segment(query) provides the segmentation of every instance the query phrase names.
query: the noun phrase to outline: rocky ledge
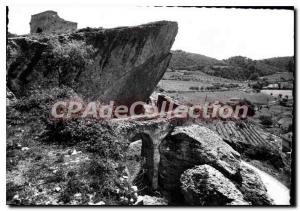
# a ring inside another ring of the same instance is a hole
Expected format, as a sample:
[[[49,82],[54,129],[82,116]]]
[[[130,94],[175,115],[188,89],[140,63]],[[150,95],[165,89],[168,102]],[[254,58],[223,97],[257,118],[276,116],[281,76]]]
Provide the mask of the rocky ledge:
[[[124,104],[130,104],[135,101],[139,100],[144,101],[150,96],[157,84],[165,72],[171,58],[170,49],[175,39],[178,29],[177,22],[160,21],[133,27],[122,27],[110,29],[99,28],[95,29],[88,28],[79,30],[73,33],[69,33],[57,35],[31,35],[19,37],[9,38],[7,46],[7,85],[10,90],[18,96],[28,94],[31,90],[45,88],[50,88],[60,86],[66,86],[70,87],[85,98],[96,99],[107,102],[111,100]]]

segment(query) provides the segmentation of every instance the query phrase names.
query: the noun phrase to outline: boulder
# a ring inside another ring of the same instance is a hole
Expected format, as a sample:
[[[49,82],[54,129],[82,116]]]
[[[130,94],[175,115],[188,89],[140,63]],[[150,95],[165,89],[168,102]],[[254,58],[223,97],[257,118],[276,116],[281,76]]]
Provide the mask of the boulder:
[[[17,95],[24,95],[32,89],[38,89],[61,86],[67,86],[72,88],[85,99],[98,100],[107,103],[112,100],[119,104],[131,104],[136,101],[146,101],[153,91],[167,69],[171,56],[170,49],[175,39],[178,29],[177,22],[162,21],[131,27],[121,27],[110,29],[99,28],[95,29],[88,28],[79,30],[73,33],[69,33],[58,35],[36,34],[20,37],[9,38],[7,46],[7,87]]]
[[[197,125],[175,127],[173,132],[163,140],[160,146],[160,164],[159,168],[160,184],[163,188],[172,192],[180,186],[179,178],[184,171],[197,165],[207,164],[212,166],[222,172],[227,177],[235,179],[239,178],[240,158],[240,154],[235,151],[219,137],[216,133],[205,127]]]
[[[9,106],[14,103],[18,101],[17,100],[14,94],[6,87],[6,105]]]
[[[35,80],[34,72],[34,68],[40,61],[42,57],[42,53],[46,50],[47,44],[36,40],[33,40],[27,37],[17,37],[15,38],[9,38],[7,44],[6,59],[6,63],[7,87],[15,94],[20,96],[21,93],[24,93],[24,85],[31,81]]]
[[[241,169],[240,174],[242,178],[242,182],[236,185],[244,196],[245,200],[252,203],[252,205],[258,205],[256,206],[267,205],[271,205],[273,204],[273,200],[268,196],[267,191],[267,190],[260,177],[254,170],[248,167],[242,163],[241,165]]]
[[[197,166],[191,169],[186,170],[182,175],[180,179],[181,183],[181,190],[184,196],[185,202],[189,205],[214,206],[231,205],[250,205],[244,199],[242,193],[237,189],[233,183],[220,172],[214,168],[208,165],[200,165],[202,166]]]
[[[135,204],[136,205],[149,205],[147,206],[156,205],[168,205],[168,203],[167,199],[159,197],[152,196],[146,195],[142,196],[138,196],[138,198]]]

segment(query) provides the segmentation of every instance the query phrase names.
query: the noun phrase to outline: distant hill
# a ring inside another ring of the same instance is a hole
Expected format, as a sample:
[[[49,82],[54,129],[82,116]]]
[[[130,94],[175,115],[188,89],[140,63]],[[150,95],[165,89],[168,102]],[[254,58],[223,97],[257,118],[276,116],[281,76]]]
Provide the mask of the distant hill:
[[[178,70],[182,69],[189,70],[199,70],[206,73],[211,75],[230,79],[241,80],[254,80],[261,76],[271,75],[280,72],[294,72],[294,57],[279,57],[260,60],[253,60],[249,58],[241,56],[237,56],[231,57],[225,60],[219,60],[199,54],[191,53],[179,50],[172,51],[173,55],[169,65],[169,68],[173,70]]]
[[[172,51],[172,57],[169,67],[174,70],[183,69],[200,69],[205,66],[209,65],[220,64],[224,64],[224,62],[220,60],[199,54],[186,52],[181,50],[174,50],[176,51]]]
[[[286,69],[288,73],[289,72],[293,72],[294,70],[294,57],[274,57],[276,58],[272,58],[261,60],[261,61],[269,65],[274,66],[275,66],[282,69],[282,70]],[[286,71],[282,71],[280,72],[284,72]]]

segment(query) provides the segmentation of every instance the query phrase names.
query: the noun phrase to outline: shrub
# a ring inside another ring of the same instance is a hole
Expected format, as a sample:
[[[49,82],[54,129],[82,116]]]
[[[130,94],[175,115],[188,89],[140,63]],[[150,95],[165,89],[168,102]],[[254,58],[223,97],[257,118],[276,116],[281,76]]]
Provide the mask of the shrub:
[[[55,122],[50,120],[47,124],[47,127],[41,138],[47,142],[53,142],[58,143],[64,145],[76,145],[85,150],[89,152],[93,152],[106,159],[111,158],[117,160],[122,160],[124,155],[124,151],[128,145],[127,141],[122,139],[114,133],[114,129],[110,127],[107,123],[103,122],[99,122],[91,120],[79,119],[74,119],[65,122],[61,121]]]
[[[257,90],[261,90],[263,88],[263,84],[258,82],[252,85],[253,90],[254,89]]]
[[[29,96],[25,96],[19,99],[16,104],[13,105],[14,108],[22,112],[24,111],[26,112],[30,111],[35,108],[39,109],[40,110],[46,110],[49,114],[49,107],[53,105],[54,102],[58,99],[62,99],[72,97],[76,95],[74,91],[71,88],[63,86],[64,87],[39,90],[37,90],[31,91],[30,95]]]
[[[83,193],[87,192],[88,189],[86,185],[82,182],[77,179],[70,179],[67,184],[67,186],[66,188],[60,196],[60,201],[64,202],[65,203],[69,203],[71,200],[71,198],[74,194],[79,193]]]
[[[263,115],[259,117],[259,118],[261,122],[261,124],[265,125],[266,126],[271,126],[273,124],[272,117],[270,116]]]
[[[48,122],[46,131],[42,136],[42,140],[50,143],[52,142],[63,145],[75,145],[83,151],[91,152],[93,157],[90,161],[84,163],[81,167],[79,173],[71,172],[67,173],[66,178],[68,179],[67,186],[62,193],[59,199],[65,203],[72,201],[74,194],[79,193],[86,195],[89,193],[96,193],[96,201],[100,200],[114,204],[118,204],[120,196],[116,191],[118,189],[122,192],[126,192],[129,184],[125,184],[120,178],[124,173],[126,157],[125,153],[128,146],[127,141],[122,139],[115,134],[113,128],[105,122],[99,122],[90,120],[78,119],[74,119],[66,122]],[[84,174],[86,183],[79,182]]]
[[[188,89],[193,90],[199,90],[199,87],[197,86],[192,86]]]
[[[76,79],[76,78],[86,66],[91,63],[93,55],[94,55],[95,51],[92,47],[87,45],[83,41],[78,41],[72,40],[74,41],[64,43],[59,41],[53,38],[50,43],[50,48],[49,55],[45,55],[51,59],[47,59],[50,69],[54,69],[57,71],[59,78],[59,85],[65,84],[66,85],[71,85]]]
[[[259,78],[259,74],[257,73],[253,73],[249,76],[249,80],[257,80]]]
[[[246,148],[244,154],[251,159],[261,160],[262,161],[267,161],[271,163],[274,167],[278,169],[284,167],[284,165],[282,157],[280,152],[269,147],[270,146],[263,145],[261,146],[254,146]]]

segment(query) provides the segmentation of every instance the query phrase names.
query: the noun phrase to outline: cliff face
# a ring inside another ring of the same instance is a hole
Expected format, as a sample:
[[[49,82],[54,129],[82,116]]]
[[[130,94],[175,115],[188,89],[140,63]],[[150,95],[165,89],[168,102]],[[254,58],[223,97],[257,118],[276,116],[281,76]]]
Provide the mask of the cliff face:
[[[161,21],[134,27],[123,27],[111,29],[83,29],[71,34],[42,36],[33,35],[26,37],[18,37],[9,39],[7,47],[7,86],[17,95],[26,95],[30,90],[38,88],[46,88],[65,85],[70,87],[85,98],[95,99],[99,99],[106,102],[112,100],[124,104],[129,104],[135,101],[140,100],[144,101],[148,98],[166,70],[171,57],[170,49],[175,39],[178,27],[176,22]]]

